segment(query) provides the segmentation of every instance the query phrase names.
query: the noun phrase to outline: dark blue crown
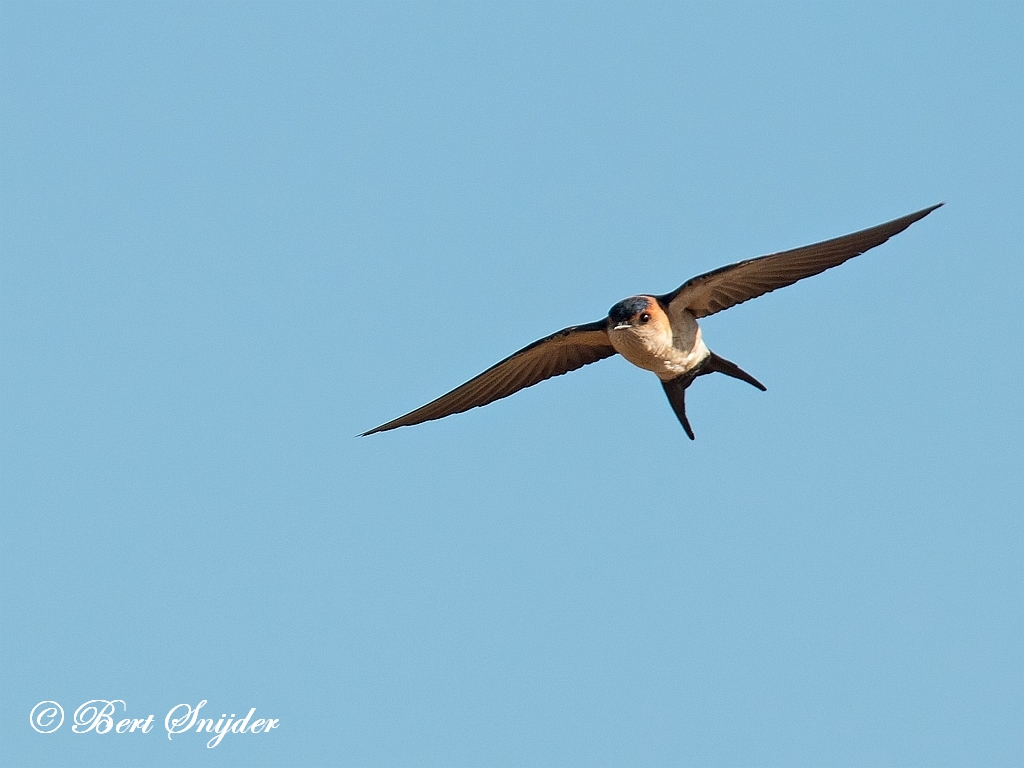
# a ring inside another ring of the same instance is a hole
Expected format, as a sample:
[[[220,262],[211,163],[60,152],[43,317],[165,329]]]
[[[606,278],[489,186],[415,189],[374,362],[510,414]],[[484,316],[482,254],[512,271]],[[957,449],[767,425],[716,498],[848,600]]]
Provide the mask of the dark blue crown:
[[[649,299],[642,297],[630,297],[614,305],[609,311],[609,317],[613,322],[618,323],[625,322],[648,307],[650,303]]]

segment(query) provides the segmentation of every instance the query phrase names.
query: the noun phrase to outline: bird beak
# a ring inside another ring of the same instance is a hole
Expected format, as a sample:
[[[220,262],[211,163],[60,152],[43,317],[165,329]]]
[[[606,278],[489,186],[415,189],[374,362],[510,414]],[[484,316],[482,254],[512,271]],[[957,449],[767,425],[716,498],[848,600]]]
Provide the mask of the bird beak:
[[[613,327],[613,330],[617,330],[630,328],[631,327],[629,323],[621,323]]]

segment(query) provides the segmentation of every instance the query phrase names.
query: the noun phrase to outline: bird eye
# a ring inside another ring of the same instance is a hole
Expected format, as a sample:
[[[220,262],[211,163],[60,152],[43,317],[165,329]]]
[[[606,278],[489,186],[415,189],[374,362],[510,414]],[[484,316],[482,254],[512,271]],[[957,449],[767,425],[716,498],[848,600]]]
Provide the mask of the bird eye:
[[[650,321],[651,317],[649,313],[644,312],[640,314],[639,319],[640,324],[645,324]]]

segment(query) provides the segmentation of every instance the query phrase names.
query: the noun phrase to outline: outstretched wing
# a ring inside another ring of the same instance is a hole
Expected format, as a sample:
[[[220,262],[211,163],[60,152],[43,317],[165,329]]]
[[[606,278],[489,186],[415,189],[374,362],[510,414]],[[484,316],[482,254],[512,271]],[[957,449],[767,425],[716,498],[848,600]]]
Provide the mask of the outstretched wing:
[[[441,418],[493,402],[546,379],[566,373],[615,354],[607,335],[605,320],[593,323],[566,328],[529,345],[462,385],[428,404],[392,421],[366,432],[362,436]]]
[[[883,243],[942,205],[942,203],[874,227],[819,243],[735,263],[693,278],[674,291],[658,298],[674,310],[688,309],[697,318],[705,317],[834,267]]]

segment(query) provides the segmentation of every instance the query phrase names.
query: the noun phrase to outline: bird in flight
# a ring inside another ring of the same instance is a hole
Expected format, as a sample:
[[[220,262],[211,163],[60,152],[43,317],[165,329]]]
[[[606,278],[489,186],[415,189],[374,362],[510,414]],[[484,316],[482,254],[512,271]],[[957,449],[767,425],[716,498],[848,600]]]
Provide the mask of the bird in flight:
[[[698,376],[717,372],[742,380],[765,392],[766,387],[735,364],[710,351],[703,340],[698,320],[832,268],[881,244],[940,207],[941,203],[874,227],[815,244],[734,263],[693,278],[668,294],[634,296],[615,303],[604,320],[568,327],[523,348],[457,388],[412,412],[365,432],[363,436],[446,417],[505,398],[522,389],[619,353],[634,365],[657,374],[680,423],[691,441],[695,437],[685,412],[685,391]]]

